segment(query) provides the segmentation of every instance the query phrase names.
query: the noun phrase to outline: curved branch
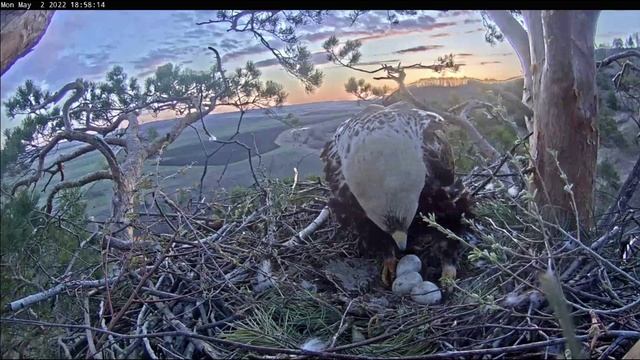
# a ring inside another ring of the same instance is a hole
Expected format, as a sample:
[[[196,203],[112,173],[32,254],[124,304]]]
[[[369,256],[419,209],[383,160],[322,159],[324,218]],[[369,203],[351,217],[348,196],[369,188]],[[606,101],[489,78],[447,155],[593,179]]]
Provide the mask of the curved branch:
[[[103,139],[95,135],[74,131],[72,132],[68,132],[63,135],[66,139],[70,140],[74,140],[90,144],[94,146],[97,150],[101,152],[106,159],[112,174],[113,180],[117,183],[121,183],[122,174],[115,155],[111,149]]]
[[[600,61],[597,61],[596,64],[597,68],[599,68],[603,66],[607,66],[616,61],[624,58],[631,57],[635,57],[640,58],[640,51],[634,49],[630,49],[630,50],[623,51],[616,54],[614,54]]]
[[[88,145],[76,149],[75,151],[65,154],[58,156],[44,171],[48,171],[58,166],[62,163],[72,160],[85,154],[97,150],[93,145]]]
[[[495,160],[499,158],[500,154],[471,123],[468,119],[448,112],[439,111],[430,107],[419,100],[407,89],[403,82],[399,82],[399,91],[419,109],[435,113],[451,123],[460,127],[465,130],[482,154],[489,159]]]
[[[71,122],[69,118],[69,111],[72,104],[80,99],[83,95],[85,91],[84,85],[81,80],[76,80],[72,86],[75,91],[73,95],[64,103],[62,110],[64,126],[67,131],[72,131],[72,126]]]
[[[191,113],[185,116],[176,123],[171,130],[162,137],[157,139],[145,147],[148,156],[152,156],[156,154],[166,143],[170,143],[174,141],[182,132],[187,126],[203,118],[210,113],[215,109],[215,105],[212,105],[202,110],[202,112],[197,112]]]
[[[517,20],[506,10],[487,10],[486,12],[496,24],[511,45],[515,51],[520,61],[523,71],[527,77],[531,77],[530,65],[531,67],[531,61],[530,46],[527,32]]]
[[[42,191],[44,192],[51,180],[57,173],[61,173],[61,181],[64,181],[64,174],[62,173],[63,167],[62,168],[63,163],[70,161],[83,155],[98,149],[92,145],[86,145],[88,146],[81,147],[70,153],[65,154],[61,155],[55,160],[46,168],[42,171],[49,173],[51,176],[49,180],[45,186]],[[116,145],[125,147],[126,143],[124,139],[116,138],[104,138],[105,142],[110,145]],[[57,168],[56,171],[52,169]]]
[[[72,104],[80,99],[84,93],[85,90],[84,85],[80,79],[65,85],[58,91],[52,95],[45,99],[43,103],[30,109],[30,112],[35,112],[39,110],[43,109],[50,104],[59,102],[69,91],[75,90],[74,94],[64,103],[62,111],[63,115],[64,126],[67,131],[71,131],[72,129],[71,123],[69,117],[69,110]]]
[[[70,188],[77,188],[96,181],[109,179],[113,178],[109,171],[97,171],[92,173],[73,181],[67,181],[56,184],[49,194],[47,198],[46,211],[47,214],[51,214],[52,209],[53,205],[53,200],[56,194],[62,190]]]
[[[84,131],[94,131],[103,135],[104,136],[109,133],[117,129],[120,124],[127,118],[126,114],[121,114],[123,115],[118,116],[116,120],[107,126],[101,127],[103,126],[96,126],[89,124],[86,125],[86,127],[77,130]]]
[[[639,156],[634,166],[618,193],[615,200],[611,205],[605,214],[605,216],[598,221],[598,226],[603,229],[608,229],[611,225],[616,223],[617,219],[629,208],[629,203],[640,183],[640,156]]]
[[[66,94],[68,92],[75,89],[76,91],[78,88],[77,81],[73,81],[75,82],[68,83],[55,93],[44,100],[44,102],[39,105],[30,109],[33,112],[40,110],[44,108],[49,104],[59,102]]]

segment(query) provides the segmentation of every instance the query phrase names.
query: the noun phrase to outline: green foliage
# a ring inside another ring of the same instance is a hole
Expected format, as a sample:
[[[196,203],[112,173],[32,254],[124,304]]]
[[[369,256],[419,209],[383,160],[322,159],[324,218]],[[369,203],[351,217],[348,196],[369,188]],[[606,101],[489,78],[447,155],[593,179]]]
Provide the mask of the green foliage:
[[[149,128],[147,132],[147,135],[148,139],[153,141],[153,140],[157,139],[159,135],[158,131],[154,128]]]
[[[598,164],[597,168],[597,172],[599,180],[603,183],[605,188],[613,192],[617,192],[620,187],[620,183],[621,179],[617,171],[613,165],[608,159],[604,159]]]
[[[470,145],[467,133],[458,128],[452,128],[446,133],[452,148],[455,158],[456,172],[466,172],[471,170],[475,164],[474,158],[477,154],[472,145]]]
[[[86,225],[84,218],[86,204],[80,200],[82,194],[77,190],[61,191],[59,202],[59,217],[53,219],[46,216],[37,209],[38,196],[26,191],[18,192],[13,198],[3,195],[0,199],[1,208],[0,213],[2,228],[0,235],[1,264],[0,279],[0,306],[5,307],[9,302],[57,285],[53,278],[59,278],[66,270],[80,243],[88,237],[88,233],[83,230]],[[8,349],[14,349],[29,358],[46,358],[57,357],[56,353],[50,345],[60,331],[48,329],[30,328],[10,328],[3,326],[0,342],[5,357]],[[33,310],[37,312],[40,320],[56,322],[55,313],[63,314],[71,319],[81,317],[80,309],[67,297],[62,296],[51,301],[33,305]],[[100,255],[88,246],[79,252],[70,271],[77,271],[96,266],[100,260]]]
[[[35,104],[36,105],[41,104],[45,99],[50,97],[50,92],[44,92],[31,80],[26,80],[24,85],[18,87],[15,96],[4,102],[8,116],[12,118],[21,113],[26,111]]]
[[[482,12],[482,24],[485,30],[485,41],[493,46],[500,42],[504,42],[504,36],[501,32],[497,25],[490,19],[488,15]]]
[[[230,88],[235,90],[239,97],[238,102],[243,103],[249,101],[257,105],[266,106],[281,106],[287,96],[281,85],[272,81],[267,81],[263,83],[260,79],[261,75],[261,71],[257,68],[253,62],[250,61],[246,63],[245,68],[238,68],[228,80]]]
[[[383,97],[391,90],[386,84],[381,87],[376,87],[362,79],[356,80],[356,77],[351,77],[345,84],[345,92],[355,95],[358,99],[365,100],[370,100]]]
[[[292,113],[288,113],[284,118],[280,119],[281,121],[291,127],[297,127],[301,125],[301,122],[299,117]]]
[[[618,101],[616,95],[614,91],[609,91],[609,92],[606,99],[606,103],[608,107],[612,110],[618,110]]]
[[[2,202],[1,217],[1,221],[3,229],[0,233],[0,247],[2,254],[6,254],[13,249],[22,247],[30,237],[34,229],[34,223],[37,223],[39,219],[34,213],[38,200],[37,194],[33,196],[26,191],[17,193],[13,200],[8,201],[6,200]]]
[[[229,24],[231,29],[240,32],[250,32],[271,52],[287,72],[299,79],[303,84],[307,93],[322,85],[323,73],[315,68],[312,59],[311,53],[296,34],[296,29],[302,26],[315,23],[319,24],[328,12],[327,10],[267,11],[253,11],[250,17],[244,17],[245,11],[227,10],[217,11],[217,22]],[[278,50],[269,42],[272,37],[277,38],[279,43],[284,44],[284,50]],[[240,17],[242,23],[248,22],[246,26],[238,27]]]
[[[448,107],[452,107],[458,105],[462,103],[462,99],[458,93],[452,92],[454,93],[451,93],[448,99]]]
[[[628,145],[626,140],[623,135],[618,128],[618,127],[611,111],[610,110],[602,109],[598,115],[598,123],[600,142],[601,146],[612,147],[620,147],[624,148]]]
[[[347,40],[342,47],[337,47],[340,43],[336,36],[333,35],[323,43],[323,47],[327,54],[328,61],[336,62],[345,66],[352,66],[357,65],[360,60],[362,55],[359,48],[362,46],[362,42],[358,40]]]
[[[266,346],[297,347],[307,338],[317,336],[327,338],[337,331],[341,318],[341,313],[326,302],[315,299],[311,294],[301,291],[288,292],[288,296],[284,299],[276,289],[266,293],[262,299],[253,308],[249,317],[245,320],[235,323],[233,329],[222,333],[223,338],[250,344]]]
[[[518,222],[516,215],[515,209],[511,206],[501,202],[496,202],[488,201],[486,202],[480,202],[474,207],[474,212],[478,218],[486,217],[492,219],[501,225],[507,225],[507,226],[515,224]]]
[[[621,181],[620,176],[612,162],[608,159],[603,159],[598,163],[596,171],[596,213],[600,213],[608,208],[612,200],[619,190],[621,185]]]
[[[314,175],[310,175],[305,178],[309,181],[315,182],[319,182],[321,181],[321,177]]]
[[[12,128],[8,128],[4,130],[5,140],[5,145],[4,149],[0,150],[0,172],[4,174],[7,170],[19,160],[21,155],[27,150],[33,148],[29,144],[35,135],[40,133],[53,132],[60,130],[63,126],[59,107],[54,107],[46,112],[32,114],[28,114],[22,121],[21,125]],[[26,112],[27,103],[33,99],[40,99],[40,97],[34,97],[32,93],[38,93],[40,90],[34,85],[28,87],[32,92],[28,94],[18,89],[17,95],[4,103],[7,108],[7,115],[11,118]],[[20,164],[16,170],[23,170],[25,167]]]
[[[610,75],[605,72],[601,71],[598,71],[596,75],[596,80],[598,89],[602,91],[603,90],[611,90],[612,88],[612,83]]]
[[[180,188],[177,190],[176,201],[179,206],[186,207],[191,197],[190,193],[188,189]]]
[[[619,49],[624,47],[624,41],[620,38],[614,38],[612,42],[612,43],[613,48],[615,48]]]
[[[239,218],[247,216],[253,212],[258,204],[257,198],[255,190],[247,187],[236,185],[228,193],[228,200],[231,202],[232,206],[229,212],[232,217]],[[214,214],[222,218],[228,216],[221,210],[214,210]]]

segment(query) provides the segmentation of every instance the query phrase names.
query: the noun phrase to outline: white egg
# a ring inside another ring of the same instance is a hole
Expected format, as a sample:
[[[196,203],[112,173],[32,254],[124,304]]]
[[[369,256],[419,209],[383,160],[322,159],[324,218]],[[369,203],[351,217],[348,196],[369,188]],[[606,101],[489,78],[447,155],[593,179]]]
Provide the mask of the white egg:
[[[422,267],[421,261],[419,257],[415,255],[411,254],[403,257],[398,263],[396,268],[396,272],[397,276],[410,272],[420,272]]]
[[[405,295],[410,293],[412,288],[421,282],[422,282],[422,276],[418,272],[412,271],[413,272],[408,272],[396,277],[396,278],[392,285],[392,290],[394,294],[399,295]]]
[[[411,293],[412,300],[420,304],[428,305],[437,303],[441,300],[442,296],[441,292],[437,285],[428,281],[424,281],[417,284],[412,288]]]

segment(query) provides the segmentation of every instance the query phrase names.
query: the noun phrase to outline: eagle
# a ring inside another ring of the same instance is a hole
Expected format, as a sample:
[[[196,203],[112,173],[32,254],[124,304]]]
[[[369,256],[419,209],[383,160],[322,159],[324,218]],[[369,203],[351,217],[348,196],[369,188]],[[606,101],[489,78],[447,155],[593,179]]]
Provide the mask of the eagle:
[[[407,102],[398,102],[390,106],[370,105],[359,113],[343,122],[336,130],[332,139],[325,144],[320,156],[324,164],[324,174],[331,191],[328,205],[341,226],[357,232],[360,252],[372,254],[382,258],[381,280],[385,286],[389,287],[395,278],[395,270],[399,255],[416,251],[426,244],[426,251],[441,264],[441,277],[456,278],[456,265],[460,244],[455,240],[448,238],[424,222],[422,215],[434,214],[437,223],[456,233],[463,231],[462,216],[470,212],[471,200],[460,179],[455,181],[455,163],[451,147],[444,133],[444,118],[434,113],[413,108]]]

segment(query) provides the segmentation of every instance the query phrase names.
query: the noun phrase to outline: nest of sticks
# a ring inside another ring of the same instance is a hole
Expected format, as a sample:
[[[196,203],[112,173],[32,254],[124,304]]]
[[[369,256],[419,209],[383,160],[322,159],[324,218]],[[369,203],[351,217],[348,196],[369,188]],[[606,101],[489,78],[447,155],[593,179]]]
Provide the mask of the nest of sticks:
[[[158,221],[167,222],[174,231],[168,234],[145,233],[144,240],[127,245],[116,238],[109,239],[109,278],[94,276],[62,283],[54,295],[71,297],[81,306],[83,317],[63,323],[45,323],[22,311],[3,318],[4,326],[33,325],[65,329],[55,342],[62,356],[116,358],[228,358],[251,357],[274,358],[438,358],[571,357],[621,358],[640,337],[640,269],[637,251],[621,256],[619,242],[638,235],[639,228],[616,223],[595,236],[565,232],[561,226],[544,221],[536,212],[525,206],[527,193],[514,194],[501,187],[478,192],[473,236],[461,239],[466,245],[454,290],[438,304],[426,306],[395,295],[380,284],[376,259],[359,258],[355,235],[339,227],[325,206],[329,192],[320,180],[270,182],[259,189],[244,192],[231,201],[208,204],[214,215],[197,217],[166,199],[173,214],[162,211]],[[337,264],[349,265],[353,274],[364,268],[361,281],[349,285]],[[476,187],[488,184],[479,176],[467,178],[467,186]],[[37,300],[22,299],[11,304],[14,310],[27,307]],[[218,218],[214,223],[203,218]]]

